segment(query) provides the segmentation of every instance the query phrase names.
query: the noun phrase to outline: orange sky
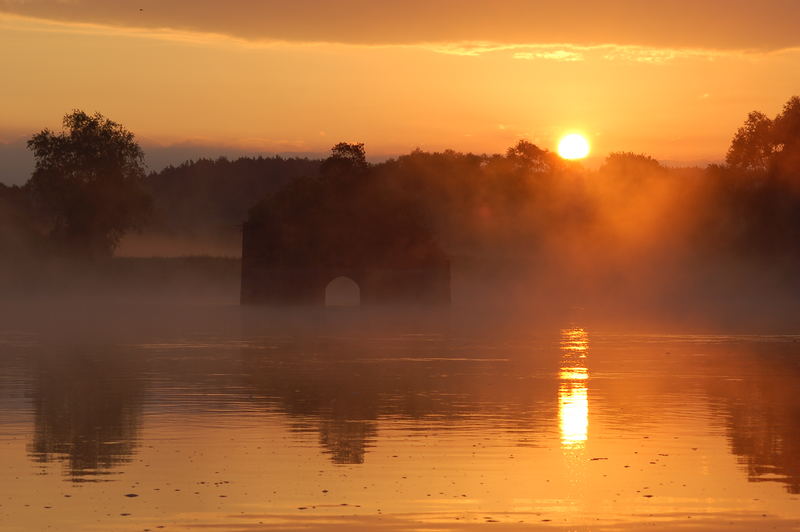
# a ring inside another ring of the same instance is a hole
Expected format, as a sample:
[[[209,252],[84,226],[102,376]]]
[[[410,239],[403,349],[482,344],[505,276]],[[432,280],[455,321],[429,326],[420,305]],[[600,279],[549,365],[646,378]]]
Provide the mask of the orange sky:
[[[0,140],[20,148],[19,140],[44,127],[58,127],[62,115],[74,108],[101,112],[132,130],[145,147],[179,144],[203,145],[213,152],[324,152],[338,140],[364,141],[371,156],[398,154],[414,148],[501,151],[523,136],[550,150],[565,131],[580,130],[591,139],[596,157],[620,150],[648,153],[662,160],[690,162],[722,159],[732,134],[752,109],[774,115],[791,95],[800,93],[800,2],[727,0],[654,2],[578,0],[568,3],[509,0],[405,0],[401,2],[294,0],[286,2],[245,0],[142,0],[137,2],[106,0],[0,0],[0,68],[4,74],[0,90]],[[15,181],[7,176],[21,149],[0,149],[0,181]]]

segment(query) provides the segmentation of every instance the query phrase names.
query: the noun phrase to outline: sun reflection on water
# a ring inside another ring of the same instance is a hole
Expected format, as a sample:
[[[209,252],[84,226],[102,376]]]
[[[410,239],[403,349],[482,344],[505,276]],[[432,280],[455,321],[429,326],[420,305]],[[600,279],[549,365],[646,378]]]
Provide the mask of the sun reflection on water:
[[[588,418],[589,409],[587,381],[589,377],[585,362],[588,351],[588,336],[585,330],[581,328],[563,329],[560,347],[561,351],[561,365],[559,375],[560,381],[558,396],[559,423],[562,449],[583,449],[588,436],[589,423]]]

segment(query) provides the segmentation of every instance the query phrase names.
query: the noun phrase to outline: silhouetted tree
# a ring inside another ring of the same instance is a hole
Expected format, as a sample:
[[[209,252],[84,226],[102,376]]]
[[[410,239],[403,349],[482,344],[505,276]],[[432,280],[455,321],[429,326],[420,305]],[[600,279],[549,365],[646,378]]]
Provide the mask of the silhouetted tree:
[[[648,174],[660,173],[665,169],[657,160],[648,155],[629,152],[615,152],[608,155],[600,169],[600,174],[611,174],[627,179],[646,176]]]
[[[710,165],[705,174],[705,192],[704,213],[696,225],[705,233],[704,241],[713,243],[714,249],[723,249],[749,259],[774,261],[800,254],[797,243],[800,238],[800,98],[795,96],[788,100],[779,114],[773,120],[758,111],[751,112],[742,127],[736,132],[726,157],[726,165]]]
[[[514,163],[518,166],[526,170],[538,173],[549,173],[558,169],[564,165],[564,160],[559,157],[554,153],[540,148],[534,144],[524,139],[518,142],[515,146],[509,148],[506,154],[506,158]]]
[[[46,129],[34,135],[28,142],[28,148],[33,151],[36,164],[29,186],[39,209],[49,225],[49,236],[60,252],[80,257],[110,256],[125,233],[142,222],[150,207],[150,199],[142,185],[145,173],[144,156],[132,133],[100,114],[90,115],[77,109],[63,118],[64,132],[56,133]]]
[[[322,164],[321,169],[321,173],[325,178],[333,181],[337,181],[339,185],[348,185],[362,177],[368,172],[369,166],[366,160],[364,145],[363,143],[354,144],[341,142],[335,145],[331,150],[331,155]]]
[[[790,178],[797,187],[800,180],[800,97],[794,96],[787,101],[782,111],[773,122],[773,139],[776,149],[774,156],[776,173],[781,176]]]
[[[749,114],[743,126],[739,128],[732,142],[726,157],[726,164],[733,168],[752,171],[765,171],[773,154],[774,146],[772,142],[772,120],[760,112],[754,111]]]
[[[247,223],[257,228],[261,246],[273,252],[280,249],[280,255],[275,260],[289,267],[315,260],[325,264],[337,264],[346,261],[398,264],[404,260],[416,260],[422,255],[438,252],[425,208],[415,198],[396,193],[392,181],[384,176],[373,176],[364,156],[363,146],[341,143],[333,148],[331,157],[325,161],[319,178],[304,177],[293,180],[283,188],[266,198],[252,209]],[[370,175],[375,179],[363,179]]]
[[[753,172],[776,177],[796,176],[800,170],[800,97],[794,96],[787,101],[782,110],[773,120],[760,112],[751,112],[744,124],[736,133],[726,157],[726,165],[733,170]]]
[[[648,155],[629,152],[615,152],[608,155],[599,170],[599,175],[607,180],[606,185],[610,192],[616,192],[626,197],[639,192],[643,192],[642,187],[646,182],[655,178],[669,176],[667,169],[660,164],[657,160]]]
[[[356,168],[360,167],[363,168],[367,166],[364,144],[362,143],[346,143],[342,142],[335,145],[331,150],[330,160],[344,161]]]

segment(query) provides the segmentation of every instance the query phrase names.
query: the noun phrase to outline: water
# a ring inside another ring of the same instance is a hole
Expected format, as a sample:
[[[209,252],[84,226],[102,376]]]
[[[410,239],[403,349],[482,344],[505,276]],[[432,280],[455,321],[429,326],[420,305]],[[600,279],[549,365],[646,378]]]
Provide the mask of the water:
[[[575,321],[549,326],[487,331],[434,319],[369,321],[360,313],[295,315],[291,320],[246,316],[228,308],[226,318],[215,321],[213,309],[199,318],[161,314],[146,326],[63,317],[58,328],[15,325],[0,332],[0,530],[329,530],[510,530],[539,528],[549,530],[800,529],[800,337],[785,335],[706,335],[608,334]]]

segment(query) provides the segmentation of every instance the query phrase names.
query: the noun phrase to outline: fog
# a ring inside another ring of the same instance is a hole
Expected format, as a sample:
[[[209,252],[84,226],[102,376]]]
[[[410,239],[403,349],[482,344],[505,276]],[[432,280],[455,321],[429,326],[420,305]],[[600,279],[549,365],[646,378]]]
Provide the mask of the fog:
[[[610,329],[702,329],[780,330],[792,326],[798,316],[796,272],[800,261],[800,151],[790,132],[800,120],[800,98],[791,98],[776,119],[752,112],[732,141],[724,164],[690,168],[667,167],[645,154],[610,153],[599,168],[591,169],[522,140],[501,154],[415,151],[383,162],[369,163],[364,145],[339,143],[327,159],[281,158],[199,159],[145,174],[142,151],[121,125],[77,111],[65,118],[65,128],[95,127],[96,145],[124,154],[106,182],[58,158],[62,138],[47,130],[33,137],[31,146],[38,163],[31,179],[22,187],[0,187],[0,290],[7,310],[29,305],[82,309],[105,304],[180,305],[188,316],[192,306],[239,305],[242,234],[245,225],[258,228],[253,247],[285,271],[360,263],[382,268],[428,256],[446,257],[450,265],[450,318],[469,328],[479,324],[522,329],[579,314],[582,319]],[[358,315],[424,314],[426,310],[386,302],[362,306]]]

